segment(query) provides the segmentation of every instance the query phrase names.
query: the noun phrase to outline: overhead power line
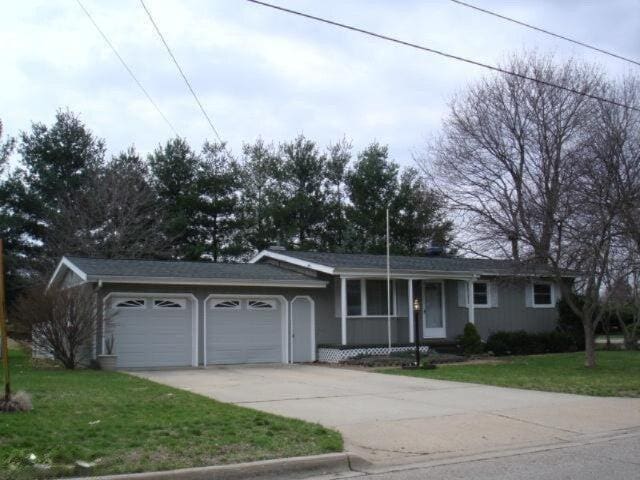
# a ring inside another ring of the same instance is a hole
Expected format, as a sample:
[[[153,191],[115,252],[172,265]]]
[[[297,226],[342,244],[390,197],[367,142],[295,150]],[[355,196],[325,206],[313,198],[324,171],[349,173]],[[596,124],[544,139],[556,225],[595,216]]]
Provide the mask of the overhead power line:
[[[460,0],[449,0],[454,3],[501,19],[537,31],[572,43],[598,52],[636,65],[640,67],[640,62],[635,60],[615,53],[575,39],[559,34],[550,31],[516,19],[465,2]]]
[[[484,63],[407,41],[385,35],[347,24],[335,21],[276,5],[259,0],[245,0],[251,3],[274,9],[283,12],[359,33],[390,42],[419,50],[484,68],[496,72],[520,78],[525,80],[552,87],[578,95],[600,101],[620,107],[640,112],[640,108],[624,104],[617,101],[579,90],[536,78],[496,66]]]
[[[221,144],[224,143],[218,132],[197,95],[183,70],[177,60],[154,19],[150,11],[147,7],[143,0],[139,0],[155,30],[160,38],[173,62],[177,68],[185,83],[194,98],[206,120],[216,137]]]
[[[125,69],[135,82],[143,93],[175,135],[179,136],[177,131],[162,111],[136,76],[104,32],[98,25],[90,13],[81,2],[80,0],[76,0],[78,4],[107,44],[119,60]]]

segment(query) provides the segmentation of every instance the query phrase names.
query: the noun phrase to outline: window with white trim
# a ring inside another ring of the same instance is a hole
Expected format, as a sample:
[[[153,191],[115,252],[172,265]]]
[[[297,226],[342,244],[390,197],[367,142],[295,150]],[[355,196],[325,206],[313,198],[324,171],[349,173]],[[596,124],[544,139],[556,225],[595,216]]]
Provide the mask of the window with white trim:
[[[347,310],[347,316],[357,316],[362,315],[362,298],[361,283],[360,279],[347,279],[346,282]]]
[[[129,298],[125,299],[122,299],[117,302],[115,306],[117,308],[123,308],[127,309],[136,308],[145,308],[146,304],[145,299],[139,298]]]
[[[248,300],[247,305],[248,310],[276,310],[276,302],[272,300]]]
[[[380,316],[387,315],[388,311],[388,299],[387,284],[386,280],[365,280],[366,301],[367,309],[367,316]],[[391,314],[394,314],[392,305]]]
[[[533,283],[532,287],[533,289],[533,306],[553,306],[553,296],[552,285],[549,283]]]
[[[231,299],[221,299],[211,302],[211,309],[224,310],[240,310],[241,306],[239,300]]]
[[[488,282],[473,282],[473,300],[474,306],[489,306],[489,286]]]
[[[182,309],[186,308],[186,300],[184,299],[160,298],[162,299],[154,299],[153,303],[153,307],[159,309]]]
[[[346,279],[346,292],[347,316],[387,316],[388,301],[387,284],[386,280],[380,279]],[[395,316],[395,282],[391,283],[391,314]]]

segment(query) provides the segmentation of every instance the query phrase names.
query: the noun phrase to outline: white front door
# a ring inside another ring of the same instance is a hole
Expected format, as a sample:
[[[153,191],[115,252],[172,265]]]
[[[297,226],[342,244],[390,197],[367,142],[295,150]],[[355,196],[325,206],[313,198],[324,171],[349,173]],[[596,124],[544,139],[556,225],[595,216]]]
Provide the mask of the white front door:
[[[444,282],[430,282],[422,281],[423,317],[423,338],[446,338],[446,328],[444,308]]]

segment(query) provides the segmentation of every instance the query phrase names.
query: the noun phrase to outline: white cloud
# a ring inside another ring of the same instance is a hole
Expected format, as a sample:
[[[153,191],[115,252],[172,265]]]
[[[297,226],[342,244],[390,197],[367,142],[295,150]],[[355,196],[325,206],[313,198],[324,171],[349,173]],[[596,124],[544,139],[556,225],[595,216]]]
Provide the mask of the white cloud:
[[[375,139],[389,143],[393,155],[405,165],[411,162],[410,152],[420,147],[425,137],[437,131],[452,93],[485,73],[481,69],[279,13],[241,1],[175,0],[147,0],[148,5],[218,128],[236,152],[243,142],[262,136],[265,140],[283,141],[303,132],[323,145],[347,135],[358,149]],[[0,99],[0,116],[10,134],[29,127],[31,120],[50,123],[57,107],[78,111],[95,133],[105,138],[113,154],[133,143],[146,153],[172,133],[135,85],[75,2],[34,1],[5,4],[0,25],[0,59],[4,71]],[[561,57],[572,55],[600,63],[614,76],[629,70],[627,64],[466,9],[450,2],[352,0],[319,2],[310,0],[276,0],[282,4],[493,64],[513,50],[529,47],[555,51]],[[137,1],[100,2],[96,0],[82,0],[179,132],[197,147],[212,134]],[[482,5],[636,58],[640,57],[640,13],[635,0],[620,0],[613,2],[532,2],[528,3],[490,2]]]

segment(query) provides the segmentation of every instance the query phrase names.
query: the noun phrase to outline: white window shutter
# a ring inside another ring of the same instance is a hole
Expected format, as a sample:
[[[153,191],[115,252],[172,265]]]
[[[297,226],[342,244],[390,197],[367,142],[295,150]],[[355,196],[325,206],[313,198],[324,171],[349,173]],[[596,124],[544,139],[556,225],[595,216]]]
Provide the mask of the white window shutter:
[[[334,287],[335,285],[334,293],[335,317],[341,317],[341,281],[339,277],[334,277]]]
[[[499,290],[497,282],[493,281],[489,283],[489,286],[491,307],[496,308],[499,306]]]
[[[555,304],[556,303],[562,298],[562,293],[560,285],[556,283],[554,283],[552,288],[554,289],[554,296],[553,300]]]
[[[467,282],[465,281],[458,281],[458,306],[461,307],[467,307],[468,291],[467,286]]]
[[[526,283],[524,289],[525,287],[525,301],[526,307],[530,308],[533,307],[533,284],[531,283]]]

